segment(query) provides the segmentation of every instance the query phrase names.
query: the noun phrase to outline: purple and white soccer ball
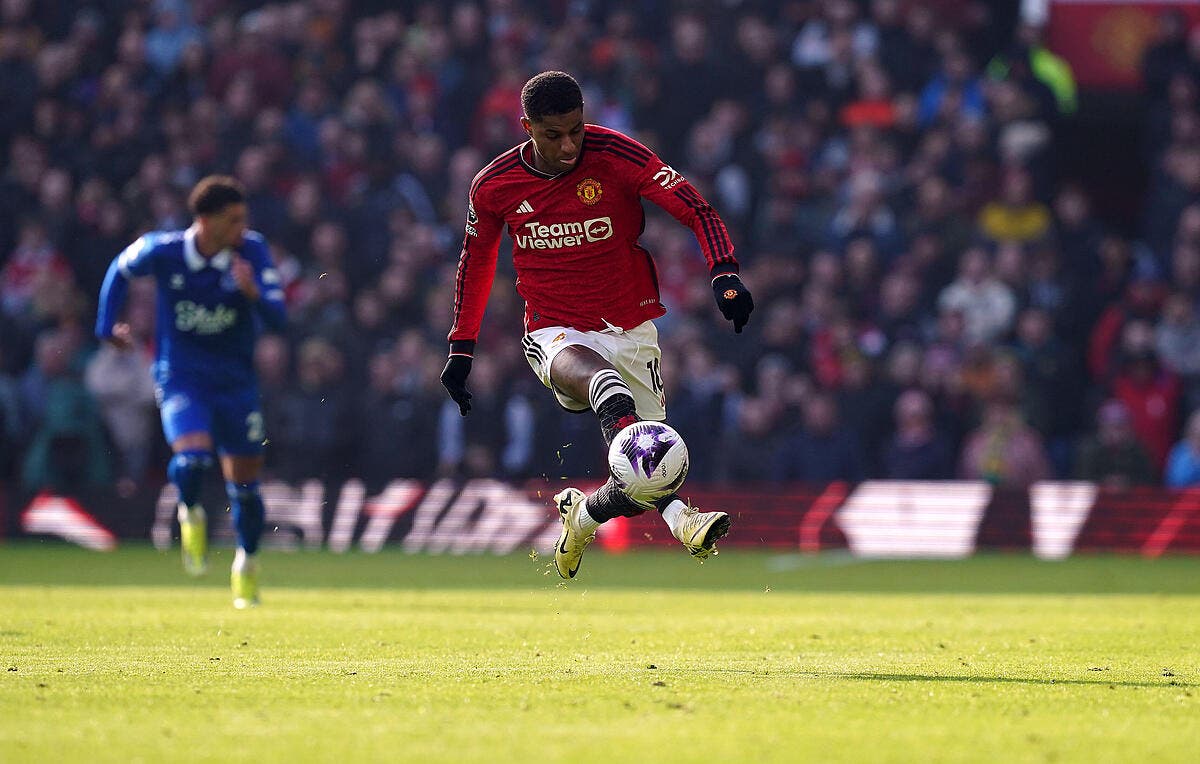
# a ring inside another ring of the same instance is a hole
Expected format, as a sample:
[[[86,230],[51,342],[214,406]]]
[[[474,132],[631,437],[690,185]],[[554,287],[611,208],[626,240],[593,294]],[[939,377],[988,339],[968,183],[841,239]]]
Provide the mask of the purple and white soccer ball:
[[[689,466],[688,449],[677,431],[664,423],[653,421],[639,421],[623,429],[614,439],[610,447],[608,457],[610,473],[617,484],[624,492],[636,501],[647,504],[677,490],[686,478]]]

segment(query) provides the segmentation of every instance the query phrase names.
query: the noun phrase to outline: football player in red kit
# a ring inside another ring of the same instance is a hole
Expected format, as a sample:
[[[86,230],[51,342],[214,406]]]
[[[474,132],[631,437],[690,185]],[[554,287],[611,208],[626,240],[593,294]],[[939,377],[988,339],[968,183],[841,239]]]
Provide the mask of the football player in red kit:
[[[655,266],[649,253],[637,243],[644,226],[643,197],[657,204],[694,232],[708,263],[718,309],[740,334],[753,309],[752,297],[738,276],[739,267],[724,223],[690,183],[643,145],[617,131],[584,123],[582,89],[569,74],[551,71],[532,77],[522,89],[523,127],[531,139],[500,155],[477,174],[470,187],[466,229],[456,280],[449,358],[440,379],[464,416],[471,408],[467,385],[477,338],[494,277],[502,231],[506,225],[512,240],[517,290],[526,302],[523,349],[532,368],[564,408],[573,411],[595,410],[608,444],[625,427],[639,420],[666,420],[665,400],[659,368],[661,354],[653,319],[663,316]],[[611,480],[589,497],[571,487],[554,496],[564,525],[554,557],[559,576],[572,579],[599,525],[616,516],[634,516],[650,509],[629,497]],[[731,525],[726,512],[699,512],[673,494],[654,503],[675,535],[695,557],[706,558]]]

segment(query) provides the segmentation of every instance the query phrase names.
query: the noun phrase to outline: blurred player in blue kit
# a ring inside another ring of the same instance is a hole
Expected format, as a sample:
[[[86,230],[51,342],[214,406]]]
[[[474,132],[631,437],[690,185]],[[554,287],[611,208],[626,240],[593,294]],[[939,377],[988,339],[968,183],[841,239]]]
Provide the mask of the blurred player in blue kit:
[[[155,382],[164,433],[173,451],[167,474],[180,493],[178,512],[185,570],[196,576],[206,571],[207,532],[205,511],[199,502],[204,473],[212,466],[215,446],[230,504],[238,544],[230,575],[235,607],[242,609],[259,603],[257,551],[264,523],[264,508],[258,484],[265,438],[258,385],[252,362],[254,344],[263,327],[282,329],[286,321],[283,291],[263,236],[247,229],[247,208],[243,186],[230,176],[208,176],[196,184],[187,201],[195,222],[187,230],[149,233],[137,239],[114,259],[103,282],[95,331],[98,338],[124,348],[130,345],[130,327],[119,320],[131,277],[153,276],[157,287]]]

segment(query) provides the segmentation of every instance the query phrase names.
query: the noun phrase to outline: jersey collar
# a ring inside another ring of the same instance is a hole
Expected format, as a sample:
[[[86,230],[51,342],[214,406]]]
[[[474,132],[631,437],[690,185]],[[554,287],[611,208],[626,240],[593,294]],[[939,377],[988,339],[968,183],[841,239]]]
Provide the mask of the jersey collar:
[[[547,173],[537,169],[525,156],[525,152],[528,147],[532,155],[533,149],[534,151],[532,138],[518,147],[518,156],[521,166],[529,173],[536,177],[543,179],[556,179],[567,175],[575,171],[579,167],[582,162],[584,149],[581,144],[580,151],[578,160],[574,166],[569,169],[559,173]]]
[[[184,259],[190,271],[197,272],[201,270],[206,266],[210,266],[215,269],[223,271],[228,269],[232,256],[231,250],[227,248],[223,249],[211,258],[205,258],[198,250],[195,241],[197,231],[194,225],[186,230],[184,236]]]

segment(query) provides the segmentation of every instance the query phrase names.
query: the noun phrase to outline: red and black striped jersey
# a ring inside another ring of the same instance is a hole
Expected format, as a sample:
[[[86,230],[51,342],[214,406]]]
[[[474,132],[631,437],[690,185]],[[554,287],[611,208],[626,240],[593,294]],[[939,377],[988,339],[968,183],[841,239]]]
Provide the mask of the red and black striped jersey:
[[[525,299],[525,331],[559,325],[587,331],[616,327],[627,329],[663,315],[655,266],[649,253],[637,243],[645,224],[642,198],[655,202],[695,233],[713,275],[739,271],[729,236],[721,218],[684,177],[660,160],[651,150],[620,132],[588,124],[577,164],[568,171],[552,176],[533,167],[531,140],[502,154],[480,171],[471,184],[466,229],[455,284],[453,325],[448,339],[465,351],[477,338],[495,273],[501,234],[506,226],[512,239],[517,291]]]

